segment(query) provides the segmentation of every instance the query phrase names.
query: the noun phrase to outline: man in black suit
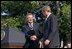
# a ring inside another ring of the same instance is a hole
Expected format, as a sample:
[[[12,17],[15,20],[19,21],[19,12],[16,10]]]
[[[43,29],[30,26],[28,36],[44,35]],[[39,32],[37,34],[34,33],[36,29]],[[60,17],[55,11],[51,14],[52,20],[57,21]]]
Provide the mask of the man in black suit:
[[[36,40],[37,42],[38,32],[38,25],[35,21],[34,23],[33,16],[31,13],[28,13],[26,16],[26,22],[23,27],[23,29],[22,29],[25,34],[27,41],[25,45],[24,44],[25,48],[37,48],[38,46]]]
[[[59,35],[57,25],[57,20],[56,16],[51,13],[51,10],[49,6],[44,6],[42,9],[42,14],[44,15],[45,21],[42,23],[44,24],[43,27],[43,32],[44,30],[43,35],[41,39],[40,42],[41,43],[43,43],[45,49],[46,48],[58,48],[60,44]],[[42,41],[43,41],[44,42],[42,42]]]

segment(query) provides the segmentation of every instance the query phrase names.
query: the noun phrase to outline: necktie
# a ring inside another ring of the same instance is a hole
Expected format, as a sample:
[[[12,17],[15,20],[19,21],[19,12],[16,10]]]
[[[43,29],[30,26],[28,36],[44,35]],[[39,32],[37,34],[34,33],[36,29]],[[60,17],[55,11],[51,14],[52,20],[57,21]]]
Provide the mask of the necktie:
[[[32,25],[34,24],[30,23],[29,24],[30,29],[31,28],[32,31],[33,27]]]

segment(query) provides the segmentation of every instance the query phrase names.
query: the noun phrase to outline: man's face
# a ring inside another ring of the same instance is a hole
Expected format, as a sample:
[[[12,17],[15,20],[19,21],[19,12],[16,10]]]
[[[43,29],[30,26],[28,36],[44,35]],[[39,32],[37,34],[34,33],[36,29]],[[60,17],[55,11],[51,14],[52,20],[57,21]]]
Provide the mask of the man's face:
[[[47,17],[48,12],[46,11],[42,11],[42,14],[45,16],[43,17]]]
[[[27,22],[33,22],[33,16],[32,15],[28,15],[27,18]]]

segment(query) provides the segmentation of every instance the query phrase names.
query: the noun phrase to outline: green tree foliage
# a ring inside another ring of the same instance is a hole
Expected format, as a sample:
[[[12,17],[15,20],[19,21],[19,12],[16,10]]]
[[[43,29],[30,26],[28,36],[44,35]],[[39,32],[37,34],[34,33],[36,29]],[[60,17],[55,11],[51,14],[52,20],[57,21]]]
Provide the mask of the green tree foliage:
[[[3,12],[8,12],[12,15],[8,16],[1,16],[1,23],[2,21],[1,25],[4,26],[3,24],[8,23],[6,24],[8,24],[8,26],[16,28],[20,29],[16,26],[21,25],[19,24],[25,21],[25,18],[24,18],[27,12],[33,12],[31,11],[35,10],[35,8],[39,5],[37,3],[39,2],[35,1],[37,2],[33,1],[1,1],[1,12],[5,11]],[[4,22],[5,23],[3,23],[3,22]],[[5,24],[5,26],[6,26],[6,25]]]
[[[54,14],[58,16],[58,24],[59,28],[58,28],[60,35],[61,39],[63,39],[66,44],[67,39],[68,41],[68,36],[70,36],[71,32],[71,3],[72,2],[68,1],[63,4],[63,6],[61,6],[59,5],[60,1],[1,1],[1,12],[4,11],[6,12],[7,11],[13,15],[6,17],[8,18],[5,17],[4,19],[2,15],[1,17],[2,19],[1,20],[1,26],[4,26],[5,28],[6,24],[11,27],[14,27],[20,29],[18,28],[21,28],[16,26],[21,25],[21,23],[25,22],[25,18],[24,17],[26,13],[30,11],[33,12],[35,10],[36,10],[37,7],[41,6],[41,5],[46,3],[47,4],[49,5],[50,3],[53,9],[54,8],[53,10],[51,11],[54,13],[56,13]],[[57,7],[55,8],[53,7]],[[23,16],[23,14],[24,14],[24,15]]]
[[[59,31],[61,39],[63,39],[64,43],[65,45],[67,41],[68,43],[68,40],[72,40],[67,38],[71,38],[68,36],[71,36],[71,4],[69,4],[65,3],[63,6],[62,8],[61,6],[60,15],[58,17],[58,21]]]
[[[1,1],[1,10],[3,11],[8,10],[8,12],[12,14],[14,16],[21,14],[26,13],[26,12],[31,10],[31,5],[30,1]]]

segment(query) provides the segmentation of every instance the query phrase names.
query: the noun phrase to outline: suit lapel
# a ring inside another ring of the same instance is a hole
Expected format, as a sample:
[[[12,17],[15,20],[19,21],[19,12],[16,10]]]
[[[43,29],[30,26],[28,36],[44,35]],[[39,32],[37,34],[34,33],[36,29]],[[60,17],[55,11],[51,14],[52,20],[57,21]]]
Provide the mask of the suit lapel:
[[[33,23],[33,28],[35,31],[35,25],[37,24]]]
[[[25,27],[28,32],[30,29],[29,25],[26,23]]]
[[[44,29],[46,30],[48,26],[48,25],[50,22],[50,18],[52,14],[50,14],[46,21],[45,23],[44,21]]]
[[[33,28],[35,32],[35,35],[38,35],[37,28],[38,30],[37,25],[34,21]]]
[[[30,30],[30,28],[27,22],[25,26],[26,30]],[[33,29],[36,30],[35,27],[36,29],[36,25],[33,21]]]
[[[36,35],[37,33],[37,27],[35,22],[33,22],[33,29],[35,32]],[[30,26],[29,28],[28,24],[25,24],[25,27],[27,31],[30,31]]]

